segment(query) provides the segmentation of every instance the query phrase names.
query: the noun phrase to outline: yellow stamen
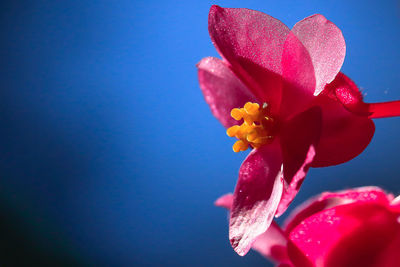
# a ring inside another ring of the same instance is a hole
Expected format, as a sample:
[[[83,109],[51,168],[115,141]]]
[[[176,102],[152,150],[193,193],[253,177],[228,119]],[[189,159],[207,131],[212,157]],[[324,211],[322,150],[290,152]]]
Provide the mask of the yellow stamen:
[[[243,151],[247,150],[249,144],[246,142],[242,140],[238,140],[238,142],[237,140],[233,146],[234,153],[235,152]]]
[[[235,137],[236,134],[240,127],[239,125],[235,125],[233,126],[229,128],[228,128],[226,132],[229,137]]]
[[[259,108],[259,104],[255,103],[247,102],[244,106],[244,110],[245,110],[247,114],[252,115],[256,115],[258,112]]]
[[[231,110],[231,117],[235,119],[236,120],[240,120],[244,117],[243,116],[241,109],[235,108]]]
[[[260,109],[260,105],[256,103],[247,102],[243,108],[236,108],[232,109],[231,114],[232,118],[238,121],[243,119],[243,123],[240,125],[235,125],[227,129],[227,135],[231,137],[235,137],[238,139],[233,146],[234,152],[244,151],[250,146],[254,148],[258,148],[262,145],[269,143],[272,139],[271,132],[273,124],[273,119],[268,115],[268,106],[265,102]]]

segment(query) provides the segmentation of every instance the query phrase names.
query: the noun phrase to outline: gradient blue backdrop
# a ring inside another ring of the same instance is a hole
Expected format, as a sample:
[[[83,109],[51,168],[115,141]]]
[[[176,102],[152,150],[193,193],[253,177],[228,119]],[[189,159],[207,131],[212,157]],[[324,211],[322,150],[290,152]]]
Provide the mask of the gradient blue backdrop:
[[[212,206],[218,196],[233,190],[240,164],[247,153],[234,154],[230,148],[234,140],[227,137],[223,128],[211,114],[199,89],[195,64],[204,56],[218,56],[208,37],[207,20],[209,7],[213,4],[229,7],[245,7],[265,12],[292,26],[299,20],[314,13],[322,13],[342,29],[347,45],[347,54],[343,70],[363,88],[367,102],[400,99],[399,75],[400,71],[400,7],[397,1],[151,1],[100,1],[3,1],[0,5],[0,126],[0,258],[3,263],[58,264],[99,264],[133,266],[269,266],[267,261],[253,251],[243,258],[236,255],[228,243],[226,211]],[[399,175],[400,119],[394,118],[376,121],[377,130],[373,141],[361,156],[343,165],[322,169],[311,169],[294,205],[323,190],[336,190],[348,187],[374,184],[398,194],[400,190]]]

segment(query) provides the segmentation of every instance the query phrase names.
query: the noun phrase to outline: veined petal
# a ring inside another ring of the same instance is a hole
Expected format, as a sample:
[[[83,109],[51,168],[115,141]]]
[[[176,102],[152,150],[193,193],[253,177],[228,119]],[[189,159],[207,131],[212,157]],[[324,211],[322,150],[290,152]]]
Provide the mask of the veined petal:
[[[277,222],[272,221],[271,225],[264,233],[257,237],[251,248],[257,251],[266,258],[270,258],[280,263],[288,261],[287,248],[287,243],[290,242],[285,234],[282,230],[276,223]],[[215,206],[223,207],[230,211],[233,203],[233,194],[227,194],[222,196],[215,201]]]
[[[199,81],[200,85],[206,101],[209,105],[214,116],[227,128],[238,123],[237,121],[230,116],[231,109],[241,107],[247,102],[255,102],[255,98],[242,82],[235,75],[223,61],[216,58],[208,57],[203,59],[197,64]]]
[[[357,115],[346,110],[341,103],[325,95],[320,94],[314,103],[315,104],[320,106],[322,110],[322,128],[320,140],[317,148],[317,152],[311,167],[322,167],[340,164],[349,161],[358,155],[367,147],[373,136],[375,129],[374,123],[366,117]]]
[[[384,205],[389,205],[389,202],[393,200],[393,195],[387,194],[383,190],[378,187],[370,186],[335,192],[325,192],[311,199],[299,206],[293,211],[285,222],[285,226],[284,228],[286,233],[290,233],[295,227],[307,218],[317,213],[330,208],[340,205],[348,204],[353,203],[370,202],[379,204]]]
[[[296,23],[292,30],[292,32],[296,35],[306,48],[311,58],[313,65],[316,79],[316,83],[314,95],[318,95],[324,88],[326,84],[332,82],[339,71],[344,61],[346,50],[345,41],[341,31],[337,26],[320,14],[316,14]]]
[[[281,144],[283,155],[283,165],[284,189],[282,197],[277,211],[276,216],[280,216],[287,208],[297,194],[315,155],[315,147],[317,146],[321,130],[321,111],[319,107],[314,107],[304,112],[299,114],[283,125],[282,130],[281,139]]]
[[[272,221],[282,195],[283,186],[282,175],[282,161],[281,150],[278,139],[272,143],[261,147],[252,151],[245,160],[242,165],[239,172],[239,178],[234,193],[234,197],[230,221],[229,238],[234,249],[241,256],[246,255],[255,239],[266,231],[270,225]]]
[[[289,28],[280,21],[264,13],[257,11],[244,8],[224,8],[214,5],[210,8],[209,19],[209,29],[212,40],[218,50],[231,64],[232,62],[228,59],[233,59],[235,62],[240,63],[242,59],[246,59],[264,68],[281,75],[281,68],[280,63],[283,46],[287,35],[290,31]]]
[[[284,81],[283,84],[281,105],[279,114],[281,118],[286,118],[294,115],[306,109],[314,98],[315,85],[316,85],[314,69],[311,58],[307,50],[301,42],[293,32],[289,32],[285,41],[282,56],[282,76]]]
[[[212,40],[219,53],[231,64],[234,71],[243,80],[260,102],[266,102],[271,105],[271,113],[278,114],[281,96],[282,80],[281,74],[282,74],[281,62],[283,47],[286,37],[290,30],[280,21],[268,15],[261,12],[242,8],[222,8],[215,5],[211,7],[209,15],[209,32]]]

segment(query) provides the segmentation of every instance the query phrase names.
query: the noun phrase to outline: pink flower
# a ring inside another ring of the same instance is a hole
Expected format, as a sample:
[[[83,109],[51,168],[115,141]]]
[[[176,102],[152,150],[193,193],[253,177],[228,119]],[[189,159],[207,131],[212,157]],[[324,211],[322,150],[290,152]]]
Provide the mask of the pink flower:
[[[334,165],[345,162],[355,157],[367,147],[374,133],[374,124],[370,118],[400,115],[400,106],[398,102],[378,104],[368,104],[364,103],[356,85],[340,71],[345,55],[345,42],[341,32],[334,24],[321,15],[314,15],[299,22],[291,30],[280,21],[260,12],[247,9],[235,9],[212,6],[209,15],[209,30],[212,41],[223,59],[209,57],[201,60],[197,65],[200,86],[212,112],[228,130],[227,135],[240,139],[233,146],[234,151],[243,151],[249,147],[254,148],[240,167],[239,176],[235,191],[231,216],[229,236],[233,247],[238,254],[243,255],[249,250],[253,241],[268,229],[274,216],[279,216],[284,212],[297,193],[310,166],[319,167]],[[244,122],[238,126],[238,121]]]
[[[266,257],[278,263],[282,266],[299,266],[354,267],[358,266],[367,267],[398,267],[400,262],[400,196],[393,200],[393,196],[376,187],[363,187],[334,193],[326,192],[310,200],[299,207],[295,211],[289,218],[282,230],[274,221],[269,229],[257,238],[252,247]],[[233,201],[233,195],[226,195],[217,200],[216,205],[230,209]]]

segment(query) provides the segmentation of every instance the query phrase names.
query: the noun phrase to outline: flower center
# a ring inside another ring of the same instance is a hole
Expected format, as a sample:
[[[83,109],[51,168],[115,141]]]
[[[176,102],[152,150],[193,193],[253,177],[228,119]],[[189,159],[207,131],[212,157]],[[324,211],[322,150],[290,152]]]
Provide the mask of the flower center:
[[[249,145],[253,148],[259,148],[260,146],[271,142],[273,137],[272,134],[274,121],[272,117],[268,116],[269,112],[268,110],[268,106],[265,102],[261,108],[260,108],[259,104],[255,103],[247,102],[243,108],[235,108],[231,110],[231,117],[238,121],[243,119],[243,123],[240,125],[235,125],[227,129],[226,134],[231,137],[235,137],[239,139],[233,146],[233,151],[235,152],[244,151],[248,149]]]

